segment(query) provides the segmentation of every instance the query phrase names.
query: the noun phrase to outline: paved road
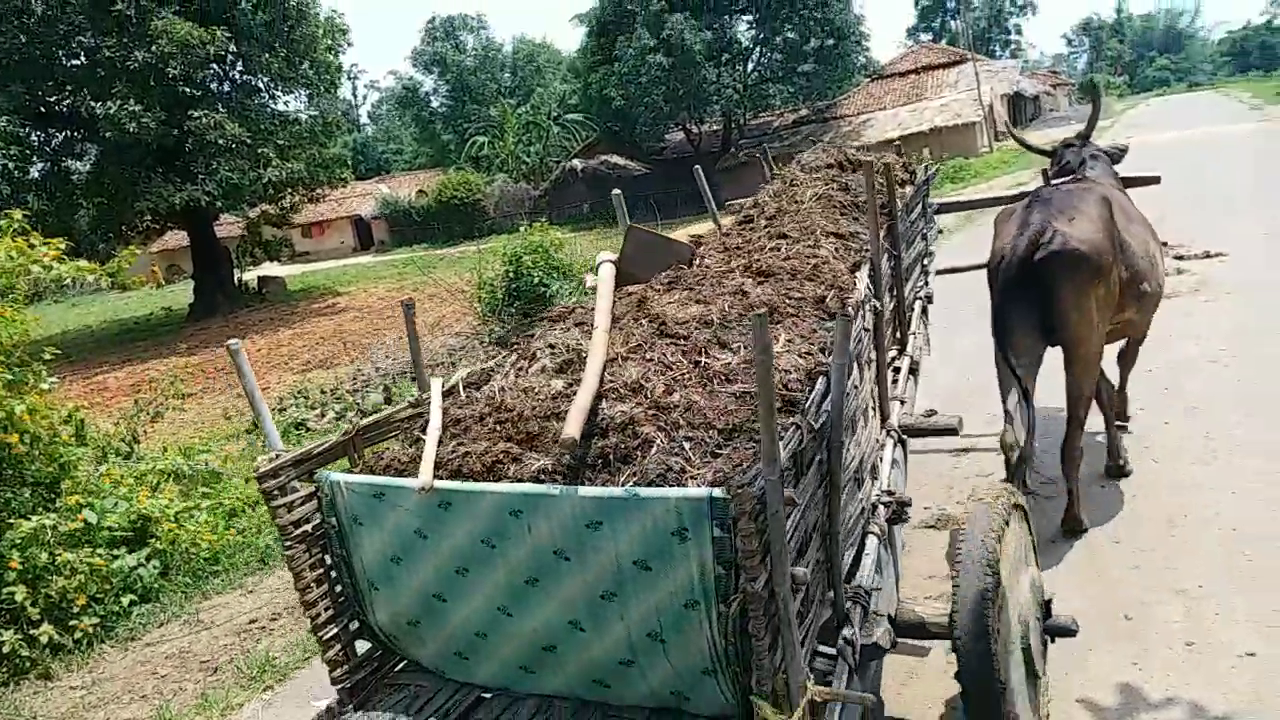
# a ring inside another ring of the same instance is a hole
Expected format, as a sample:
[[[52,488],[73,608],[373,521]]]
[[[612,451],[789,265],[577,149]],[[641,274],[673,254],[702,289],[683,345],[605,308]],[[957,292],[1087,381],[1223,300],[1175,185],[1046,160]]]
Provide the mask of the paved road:
[[[1104,441],[1096,408],[1090,422],[1082,479],[1085,507],[1093,528],[1082,540],[1066,543],[1057,527],[1064,501],[1057,450],[1062,434],[1063,385],[1060,352],[1049,352],[1038,389],[1038,473],[1048,496],[1034,506],[1048,588],[1056,597],[1055,610],[1075,614],[1082,626],[1081,638],[1051,646],[1054,719],[1151,720],[1280,717],[1280,473],[1274,456],[1280,389],[1280,313],[1275,303],[1280,244],[1280,122],[1223,95],[1203,93],[1159,99],[1126,114],[1110,134],[1133,139],[1124,171],[1163,173],[1163,186],[1135,191],[1135,199],[1167,242],[1231,253],[1224,259],[1185,263],[1159,313],[1132,380],[1133,424],[1126,441],[1136,474],[1120,483],[1103,479]],[[906,569],[909,593],[945,599],[945,532],[919,526],[946,524],[976,480],[997,478],[1002,470],[995,439],[1001,424],[990,341],[985,283],[981,272],[938,279],[931,354],[918,405],[964,415],[966,438],[917,442],[911,458],[912,494],[916,501]],[[893,655],[885,685],[891,715],[912,720],[955,717],[954,663],[945,648],[937,647],[924,659]],[[983,259],[990,242],[990,213],[945,241],[940,263]],[[1114,347],[1106,360],[1114,378]]]

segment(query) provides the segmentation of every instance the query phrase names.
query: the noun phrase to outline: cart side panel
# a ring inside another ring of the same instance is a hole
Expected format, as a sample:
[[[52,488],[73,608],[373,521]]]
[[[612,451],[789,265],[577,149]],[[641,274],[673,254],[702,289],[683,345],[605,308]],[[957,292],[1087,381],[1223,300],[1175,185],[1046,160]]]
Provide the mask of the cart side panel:
[[[614,488],[437,481],[430,493],[418,493],[416,479],[321,473],[320,487],[344,552],[339,563],[372,629],[403,657],[444,678],[498,690],[628,706],[677,709],[703,716],[734,716],[740,703],[739,667],[726,642],[734,583],[728,504],[723,491],[707,488]]]

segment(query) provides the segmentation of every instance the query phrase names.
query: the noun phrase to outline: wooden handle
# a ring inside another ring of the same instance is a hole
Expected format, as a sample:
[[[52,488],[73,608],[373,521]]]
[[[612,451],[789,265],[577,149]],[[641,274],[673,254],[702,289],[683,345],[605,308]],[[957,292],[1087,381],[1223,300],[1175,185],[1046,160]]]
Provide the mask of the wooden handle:
[[[560,445],[565,452],[574,452],[578,447],[589,411],[593,403],[602,378],[611,329],[616,277],[616,254],[611,252],[600,252],[596,259],[595,305],[592,332],[582,379],[566,417],[561,434]]]
[[[430,491],[434,484],[435,465],[438,447],[442,431],[442,410],[443,378],[433,376],[430,380],[430,395],[429,418],[418,476],[419,483],[418,492],[425,493]]]

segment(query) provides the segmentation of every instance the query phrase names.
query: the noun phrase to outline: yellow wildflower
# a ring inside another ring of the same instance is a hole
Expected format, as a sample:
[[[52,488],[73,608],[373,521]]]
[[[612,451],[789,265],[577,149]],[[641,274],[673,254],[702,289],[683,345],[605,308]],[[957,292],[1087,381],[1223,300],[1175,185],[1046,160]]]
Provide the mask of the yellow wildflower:
[[[8,568],[11,570],[19,570],[21,566],[18,560],[13,559],[8,562]]]
[[[81,593],[76,597],[75,602],[77,608],[82,607],[88,602],[88,597],[83,593]]]

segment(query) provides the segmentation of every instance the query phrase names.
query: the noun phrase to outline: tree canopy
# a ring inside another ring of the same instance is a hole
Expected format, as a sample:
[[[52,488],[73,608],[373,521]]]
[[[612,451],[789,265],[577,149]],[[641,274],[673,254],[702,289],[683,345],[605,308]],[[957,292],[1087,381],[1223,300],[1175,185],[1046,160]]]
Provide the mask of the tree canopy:
[[[721,153],[730,150],[744,121],[755,114],[796,104],[831,99],[848,90],[874,66],[862,17],[844,0],[782,0],[764,3],[735,0],[719,3],[683,3],[672,0],[601,0],[579,18],[586,31],[581,49],[583,106],[613,136],[636,147],[653,143],[674,127],[683,131],[693,147],[701,150],[706,128],[723,127],[728,141],[722,144]]]
[[[972,50],[981,55],[995,59],[1003,59],[1024,56],[1023,23],[1038,12],[1038,0],[914,0],[915,20],[905,33],[911,42],[936,42],[968,49],[971,34]]]
[[[204,318],[234,308],[240,300],[227,257],[212,226],[221,212],[240,212],[264,204],[286,206],[347,177],[349,164],[334,141],[343,131],[340,92],[345,75],[341,57],[348,44],[348,29],[340,16],[312,0],[267,3],[242,1],[216,4],[139,0],[123,4],[76,0],[55,7],[18,0],[0,0],[8,26],[0,38],[0,116],[12,118],[14,128],[6,135],[3,205],[30,208],[41,231],[74,239],[81,248],[135,237],[142,231],[181,227],[190,236],[195,285],[189,317]]]

